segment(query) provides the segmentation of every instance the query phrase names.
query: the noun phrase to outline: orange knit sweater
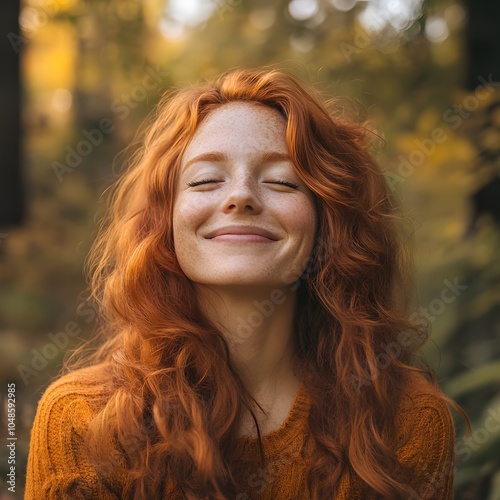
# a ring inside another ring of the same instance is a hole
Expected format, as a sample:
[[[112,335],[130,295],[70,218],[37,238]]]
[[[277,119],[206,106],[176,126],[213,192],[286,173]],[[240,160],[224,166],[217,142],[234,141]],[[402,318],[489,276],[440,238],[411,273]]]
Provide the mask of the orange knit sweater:
[[[92,402],[99,389],[95,384],[87,383],[84,370],[77,383],[64,377],[52,384],[40,400],[32,431],[28,463],[25,500],[98,499],[115,500],[119,497],[98,480],[96,472],[87,457],[83,436],[90,418],[96,410]],[[398,446],[397,457],[409,475],[400,479],[414,489],[408,499],[429,499],[444,500],[452,498],[454,463],[454,427],[448,407],[434,396],[425,393],[425,385],[423,379],[401,404],[396,429]],[[308,466],[307,421],[309,402],[304,386],[301,385],[289,414],[280,428],[262,437],[268,465],[265,470],[260,469],[257,439],[240,438],[234,455],[237,466],[236,475],[240,489],[234,500],[297,500],[308,499],[306,481]],[[337,499],[373,499],[381,497],[361,493],[362,483],[357,475],[344,474]],[[109,483],[120,488],[124,478],[116,477]],[[306,453],[300,453],[305,446]],[[63,495],[63,490],[71,493]]]

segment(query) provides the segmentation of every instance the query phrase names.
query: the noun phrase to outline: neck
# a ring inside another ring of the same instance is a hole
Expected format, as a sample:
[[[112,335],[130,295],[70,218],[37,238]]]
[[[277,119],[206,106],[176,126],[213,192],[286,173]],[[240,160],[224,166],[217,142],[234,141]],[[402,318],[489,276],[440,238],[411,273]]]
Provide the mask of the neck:
[[[236,287],[209,287],[197,284],[199,302],[203,312],[214,325],[218,327],[226,338],[230,347],[232,359],[247,389],[254,397],[258,398],[297,384],[297,377],[294,372],[294,356],[293,347],[294,319],[296,304],[296,292],[286,288],[259,288],[246,286]]]

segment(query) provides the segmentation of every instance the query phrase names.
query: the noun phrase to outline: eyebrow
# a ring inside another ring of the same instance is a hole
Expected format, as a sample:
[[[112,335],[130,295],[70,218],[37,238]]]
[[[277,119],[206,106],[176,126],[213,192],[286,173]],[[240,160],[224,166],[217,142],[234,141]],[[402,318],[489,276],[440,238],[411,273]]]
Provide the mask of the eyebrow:
[[[200,162],[221,162],[228,161],[228,157],[225,153],[219,152],[206,152],[198,155],[187,161],[183,169],[184,172],[189,166],[195,163]],[[284,153],[272,151],[261,154],[259,158],[259,163],[274,163],[282,161],[292,161],[288,153]]]
[[[204,161],[209,162],[220,162],[227,161],[228,157],[226,154],[218,152],[205,152],[207,153],[202,153],[194,157],[186,162],[183,171],[184,171],[190,166],[195,163]]]

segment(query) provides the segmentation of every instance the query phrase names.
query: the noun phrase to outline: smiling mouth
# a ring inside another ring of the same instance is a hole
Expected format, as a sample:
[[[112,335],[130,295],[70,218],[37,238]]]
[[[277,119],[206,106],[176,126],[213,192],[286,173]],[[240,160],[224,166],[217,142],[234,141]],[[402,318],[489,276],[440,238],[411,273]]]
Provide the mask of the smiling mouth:
[[[275,241],[279,239],[273,232],[265,228],[254,225],[239,225],[234,224],[230,225],[224,226],[214,230],[205,235],[205,238],[217,241],[240,242],[266,242]]]
[[[248,233],[225,233],[213,237],[208,239],[215,241],[220,242],[237,243],[270,243],[276,241],[266,237],[258,234]]]

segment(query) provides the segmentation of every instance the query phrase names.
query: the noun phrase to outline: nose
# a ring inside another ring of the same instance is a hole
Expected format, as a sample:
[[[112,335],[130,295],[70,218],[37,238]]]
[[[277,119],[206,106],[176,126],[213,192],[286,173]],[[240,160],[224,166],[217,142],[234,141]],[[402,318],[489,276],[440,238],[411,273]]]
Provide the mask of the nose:
[[[224,201],[223,212],[247,212],[259,213],[262,209],[262,205],[251,181],[247,179],[248,180],[234,181],[230,187],[229,185],[229,191]]]

